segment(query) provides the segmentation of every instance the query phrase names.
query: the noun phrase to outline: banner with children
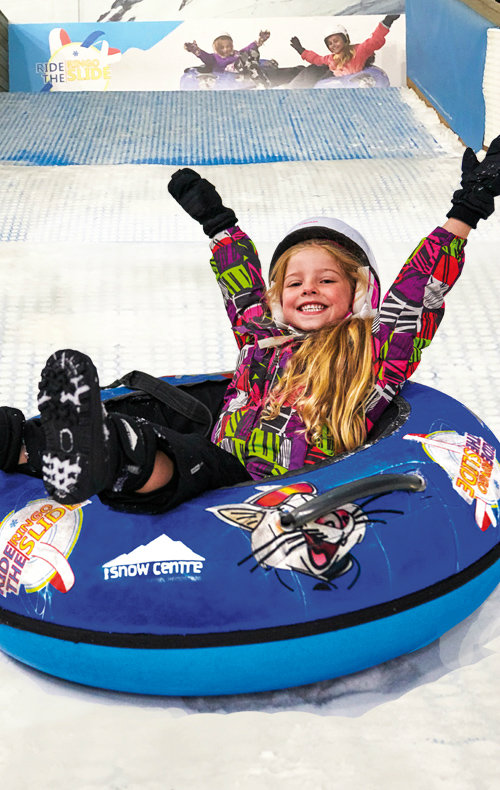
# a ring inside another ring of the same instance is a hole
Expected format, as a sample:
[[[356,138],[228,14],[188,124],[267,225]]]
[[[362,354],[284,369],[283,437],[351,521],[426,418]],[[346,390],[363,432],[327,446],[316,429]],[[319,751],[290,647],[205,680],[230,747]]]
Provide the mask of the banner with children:
[[[288,88],[372,88],[404,85],[406,80],[405,43],[405,17],[396,15],[374,16],[223,19],[122,23],[70,23],[60,27],[45,24],[9,25],[9,56],[10,90],[25,92],[106,90],[120,91],[225,90]]]

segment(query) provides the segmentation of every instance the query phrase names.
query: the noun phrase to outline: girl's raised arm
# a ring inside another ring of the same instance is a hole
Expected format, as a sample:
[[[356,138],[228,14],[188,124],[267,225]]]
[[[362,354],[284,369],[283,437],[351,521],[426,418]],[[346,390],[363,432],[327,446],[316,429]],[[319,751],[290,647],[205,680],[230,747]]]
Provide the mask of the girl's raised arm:
[[[373,338],[376,380],[373,397],[368,409],[368,419],[373,423],[404,383],[415,371],[420,361],[422,352],[431,342],[444,314],[444,298],[459,277],[464,263],[465,240],[480,219],[487,219],[495,209],[494,198],[500,195],[500,135],[492,142],[484,159],[480,162],[470,147],[465,151],[462,162],[461,186],[453,194],[451,207],[447,214],[448,220],[421,242],[403,267],[382,303],[379,327]]]
[[[169,192],[187,213],[202,225],[204,233],[213,240],[211,244],[213,255],[211,264],[223,296],[226,308],[238,345],[244,345],[250,334],[257,336],[261,334],[267,336],[269,332],[262,323],[268,312],[264,299],[265,285],[262,276],[260,263],[256,249],[249,237],[237,227],[237,219],[233,210],[223,205],[221,198],[213,185],[190,168],[185,168],[174,173],[168,186]]]

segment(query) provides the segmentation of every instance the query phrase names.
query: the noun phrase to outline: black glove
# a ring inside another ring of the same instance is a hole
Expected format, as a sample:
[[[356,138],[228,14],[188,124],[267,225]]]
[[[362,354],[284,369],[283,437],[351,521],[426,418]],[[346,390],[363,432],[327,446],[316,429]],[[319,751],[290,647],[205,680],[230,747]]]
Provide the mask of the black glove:
[[[383,18],[382,23],[385,27],[390,28],[394,21],[396,21],[400,16],[400,14],[394,14],[392,15],[386,15],[384,19]]]
[[[297,36],[293,36],[290,41],[290,45],[300,54],[304,53],[305,48],[302,46],[300,41]]]
[[[203,226],[203,231],[211,238],[220,232],[237,224],[237,218],[232,210],[224,206],[218,193],[213,185],[194,171],[188,168],[178,170],[174,173],[168,185],[168,190],[174,198],[189,215]]]
[[[454,192],[452,199],[452,207],[446,216],[463,221],[471,227],[476,228],[479,219],[487,219],[494,211],[494,198],[500,194],[500,136],[497,136],[492,142],[484,159],[480,163],[471,148],[467,148],[463,155],[461,188]]]

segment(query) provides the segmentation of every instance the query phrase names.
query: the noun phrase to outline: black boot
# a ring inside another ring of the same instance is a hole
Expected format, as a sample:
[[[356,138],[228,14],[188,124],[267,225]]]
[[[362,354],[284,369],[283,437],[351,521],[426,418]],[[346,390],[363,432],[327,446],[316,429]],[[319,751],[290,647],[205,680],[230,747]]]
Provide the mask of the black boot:
[[[60,350],[50,357],[41,375],[38,404],[45,436],[45,450],[42,454],[42,475],[47,492],[57,501],[67,504],[77,504],[106,489],[133,490],[142,486],[150,476],[154,465],[156,446],[153,430],[147,422],[117,415],[107,416],[101,401],[97,372],[89,357],[75,350]]]
[[[23,414],[19,409],[4,406],[0,408],[0,469],[7,472],[11,472],[17,469],[20,454],[23,443],[23,436],[25,424],[25,419]]]
[[[154,466],[157,448],[156,435],[151,424],[144,419],[120,414],[115,412],[107,415],[106,424],[110,432],[110,440],[118,451],[118,464],[111,487],[114,492],[132,493],[141,488],[151,476]]]
[[[42,473],[42,456],[45,451],[45,434],[40,418],[33,418],[26,421],[24,428],[24,444],[28,462],[18,467],[18,471],[34,476],[41,477]]]

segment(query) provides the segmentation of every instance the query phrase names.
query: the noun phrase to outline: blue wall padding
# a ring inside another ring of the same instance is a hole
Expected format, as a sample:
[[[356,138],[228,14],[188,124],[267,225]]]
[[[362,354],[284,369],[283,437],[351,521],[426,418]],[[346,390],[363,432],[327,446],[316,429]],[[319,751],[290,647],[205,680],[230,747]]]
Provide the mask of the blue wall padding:
[[[319,161],[380,158],[409,158],[441,155],[445,152],[406,103],[399,88],[292,91],[222,91],[41,93],[37,94],[11,93],[0,94],[0,161],[32,165],[116,164],[135,163],[186,165],[256,163],[286,161]]]
[[[459,0],[406,0],[407,49],[407,73],[409,78],[436,109],[443,118],[461,139],[475,150],[479,150],[483,144],[485,121],[485,110],[482,86],[487,40],[487,29],[494,25]]]

